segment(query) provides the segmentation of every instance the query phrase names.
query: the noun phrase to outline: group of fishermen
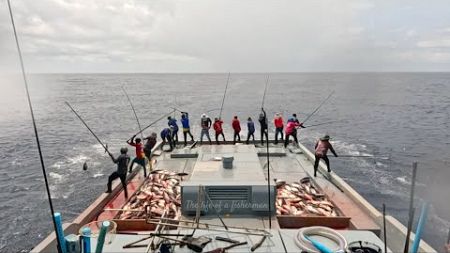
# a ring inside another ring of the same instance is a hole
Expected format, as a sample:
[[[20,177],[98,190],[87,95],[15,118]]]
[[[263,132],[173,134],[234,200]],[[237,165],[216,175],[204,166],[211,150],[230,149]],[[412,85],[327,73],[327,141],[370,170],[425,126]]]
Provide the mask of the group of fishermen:
[[[151,161],[151,151],[157,142],[157,134],[153,131],[150,136],[143,139],[147,142],[143,145],[142,140],[134,135],[127,143],[135,148],[135,158],[130,162],[131,158],[127,155],[128,149],[125,147],[121,148],[120,155],[116,158],[110,153],[111,160],[117,164],[117,171],[113,172],[108,178],[107,193],[111,193],[111,189],[112,181],[118,178],[120,179],[124,189],[125,197],[128,198],[128,194],[126,184],[127,170],[130,174],[135,163],[146,169],[147,162]],[[298,145],[298,140],[297,136],[299,128],[306,128],[298,119],[296,114],[292,114],[287,121],[286,128],[284,125],[284,121],[280,113],[276,113],[273,120],[275,128],[275,144],[278,144],[279,136],[282,142],[284,139],[284,148],[288,146],[290,137],[292,136],[296,145]],[[200,143],[203,144],[203,138],[205,135],[211,145],[212,143],[209,133],[210,128],[213,127],[215,134],[215,141],[219,146],[219,137],[222,136],[224,142],[225,138],[222,125],[224,124],[220,117],[216,117],[213,122],[206,114],[202,114],[200,122],[201,130],[200,139]],[[320,159],[323,159],[330,173],[330,163],[327,154],[329,149],[336,157],[338,156],[329,141],[331,139],[329,135],[325,135],[316,142],[315,149],[314,178],[316,177]],[[169,151],[172,151],[176,146],[178,142],[178,126],[177,121],[174,117],[168,116],[168,127],[164,128],[160,134],[163,144],[168,143],[170,147]],[[181,112],[181,121],[185,147],[187,144],[187,137],[189,136],[192,142],[194,142],[194,138],[191,132],[190,127],[189,114],[186,112]],[[264,144],[264,137],[268,142],[268,122],[265,110],[261,107],[261,112],[258,119],[261,129],[260,133],[261,144]],[[231,124],[234,132],[233,143],[240,142],[241,124],[237,116],[234,116]],[[248,145],[251,137],[254,142],[255,125],[251,117],[247,118],[247,138],[246,143]],[[147,177],[147,170],[144,168],[144,176]],[[283,139],[283,129],[285,134]]]
[[[291,135],[298,146],[297,130],[299,128],[306,128],[299,121],[296,114],[293,114],[288,120],[285,129],[283,119],[280,113],[277,113],[274,118],[273,121],[276,131],[275,132],[275,144],[278,144],[279,136],[281,141],[284,141],[285,148],[288,144]],[[212,145],[212,141],[210,135],[210,129],[213,128],[215,133],[215,141],[219,146],[219,137],[222,137],[222,140],[225,141],[225,137],[223,129],[223,120],[219,117],[214,118],[214,122],[206,114],[202,114],[200,121],[201,132],[200,135],[200,144],[203,144],[204,136]],[[170,145],[170,152],[178,143],[178,135],[179,127],[175,118],[168,116],[168,126],[161,131],[161,137],[164,144],[167,143]],[[260,127],[260,136],[261,144],[264,144],[264,138],[268,141],[268,121],[265,110],[262,107],[258,120]],[[191,132],[190,127],[189,114],[186,112],[181,112],[181,121],[185,147],[187,144],[187,140],[188,134],[193,143],[194,138]],[[241,131],[241,124],[238,116],[234,116],[231,123],[233,130],[233,142],[236,143],[241,141],[240,133]],[[255,124],[251,117],[247,117],[247,135],[246,144],[249,144],[250,139],[255,140]],[[285,131],[283,135],[283,130]]]

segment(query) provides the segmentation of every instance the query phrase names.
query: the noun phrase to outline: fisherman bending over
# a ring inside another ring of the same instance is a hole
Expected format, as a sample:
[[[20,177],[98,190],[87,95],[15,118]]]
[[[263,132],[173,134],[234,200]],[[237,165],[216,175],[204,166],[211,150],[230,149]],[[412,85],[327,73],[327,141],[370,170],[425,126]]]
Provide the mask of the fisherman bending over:
[[[232,125],[234,132],[233,142],[235,145],[236,141],[236,137],[240,143],[241,140],[240,137],[240,133],[241,129],[240,122],[238,118],[238,116],[234,116],[233,120],[232,121]]]
[[[276,113],[274,118],[275,132],[275,144],[278,144],[278,133],[281,137],[281,141],[283,141],[283,130],[284,126],[283,119],[280,113]]]
[[[157,141],[157,134],[154,132],[152,132],[151,135],[143,139],[146,140],[147,140],[144,146],[144,153],[146,157],[149,162],[150,168],[150,170],[152,170],[151,165],[152,167],[151,158],[151,152],[154,146],[156,145]]]
[[[211,139],[209,134],[209,130],[212,124],[212,122],[210,118],[205,115],[207,114],[202,114],[201,121],[201,129],[200,144],[202,144],[203,138],[203,137],[205,134],[211,146]]]
[[[132,139],[127,141],[128,144],[135,147],[136,151],[136,156],[131,163],[130,167],[129,168],[129,172],[131,173],[134,163],[136,163],[142,166],[144,171],[144,176],[147,177],[146,166],[146,161],[144,155],[141,139],[139,138],[133,139],[137,136],[135,135],[131,138]]]
[[[173,137],[172,130],[172,126],[168,128],[164,128],[161,132],[160,135],[163,143],[162,144],[163,146],[168,142],[170,146],[170,148],[169,152],[173,150],[173,144],[172,135]]]
[[[261,113],[260,113],[258,121],[259,121],[261,128],[261,143],[263,146],[264,142],[264,134],[268,142],[268,123],[266,115],[266,113],[262,107],[261,109]]]
[[[294,141],[298,146],[298,140],[296,134],[296,128],[301,126],[301,124],[297,122],[296,123],[293,119],[289,119],[287,125],[286,124],[285,135],[286,135],[285,138],[284,147],[286,148],[289,143],[289,137],[293,135]]]
[[[335,157],[338,157],[331,144],[329,141],[331,139],[329,135],[325,135],[324,137],[320,138],[320,140],[316,142],[315,149],[315,156],[314,173],[314,177],[316,177],[318,167],[320,159],[324,160],[326,164],[328,172],[331,172],[330,167],[329,158],[328,160],[327,153],[329,149],[332,153],[333,153]]]
[[[255,129],[254,123],[251,118],[250,116],[247,121],[247,125],[248,131],[247,137],[246,144],[249,144],[250,137],[252,137],[254,143],[255,139],[254,135]]]
[[[223,126],[223,121],[219,118],[215,118],[215,120],[213,126],[213,127],[215,131],[215,136],[216,144],[219,145],[218,137],[221,135],[223,137],[223,141],[225,141],[225,137],[223,131],[222,124]]]
[[[187,144],[187,135],[189,134],[190,138],[191,136],[191,141],[194,142],[193,136],[190,130],[189,114],[186,112],[180,112],[182,113],[181,117],[181,121],[183,129],[184,145],[185,147]]]
[[[122,147],[120,151],[121,155],[116,159],[114,157],[111,153],[110,156],[112,160],[116,165],[117,163],[117,171],[114,172],[109,176],[107,185],[107,189],[106,193],[111,193],[112,191],[112,183],[115,179],[119,178],[122,184],[124,190],[125,198],[128,198],[128,195],[126,182],[127,170],[130,159],[130,158],[127,154],[128,150],[126,147]]]
[[[168,126],[171,127],[172,127],[172,137],[171,135],[174,144],[175,148],[178,142],[178,133],[179,127],[178,129],[177,121],[176,119],[169,116],[168,119]]]

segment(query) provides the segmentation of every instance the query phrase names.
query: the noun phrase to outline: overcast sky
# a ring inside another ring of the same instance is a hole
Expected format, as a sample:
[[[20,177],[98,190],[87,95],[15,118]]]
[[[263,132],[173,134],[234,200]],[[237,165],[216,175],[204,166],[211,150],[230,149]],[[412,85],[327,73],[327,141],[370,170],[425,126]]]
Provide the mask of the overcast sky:
[[[29,72],[260,72],[349,71],[450,71],[450,1],[446,0],[379,0],[375,1],[355,0],[275,0],[271,1],[255,0],[183,0],[176,1],[126,0],[11,0],[26,66]],[[17,71],[19,66],[6,1],[0,0],[0,72]]]

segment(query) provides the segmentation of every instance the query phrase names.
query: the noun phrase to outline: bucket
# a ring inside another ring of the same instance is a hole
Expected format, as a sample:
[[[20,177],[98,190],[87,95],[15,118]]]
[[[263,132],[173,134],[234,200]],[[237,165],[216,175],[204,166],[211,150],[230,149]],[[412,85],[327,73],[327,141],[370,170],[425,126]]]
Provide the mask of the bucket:
[[[232,169],[233,167],[233,163],[234,157],[230,155],[224,155],[222,158],[223,164],[223,168],[226,169]]]

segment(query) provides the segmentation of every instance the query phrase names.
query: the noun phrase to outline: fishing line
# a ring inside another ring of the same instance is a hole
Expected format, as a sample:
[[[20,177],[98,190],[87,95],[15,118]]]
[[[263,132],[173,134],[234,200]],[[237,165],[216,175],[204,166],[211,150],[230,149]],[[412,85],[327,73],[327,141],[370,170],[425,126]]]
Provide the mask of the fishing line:
[[[51,196],[47,175],[44,161],[40,143],[38,132],[35,120],[34,113],[30,96],[29,91],[27,79],[21,51],[18,38],[14,20],[11,5],[10,0],[7,0],[8,7],[15,39],[16,45],[18,52],[22,74],[24,82],[27,98],[31,116],[36,142],[40,160],[41,167],[44,179],[46,190],[48,200],[53,224],[56,237],[57,247],[58,252],[60,253],[62,252],[62,248],[58,239],[59,237],[57,226],[54,216],[55,214]]]
[[[129,96],[124,87],[123,85],[122,87],[121,87],[129,102],[133,112],[138,126],[140,132],[141,130],[141,135],[143,141],[144,139],[144,138],[141,127],[140,122],[139,120],[136,112],[132,102]]]

